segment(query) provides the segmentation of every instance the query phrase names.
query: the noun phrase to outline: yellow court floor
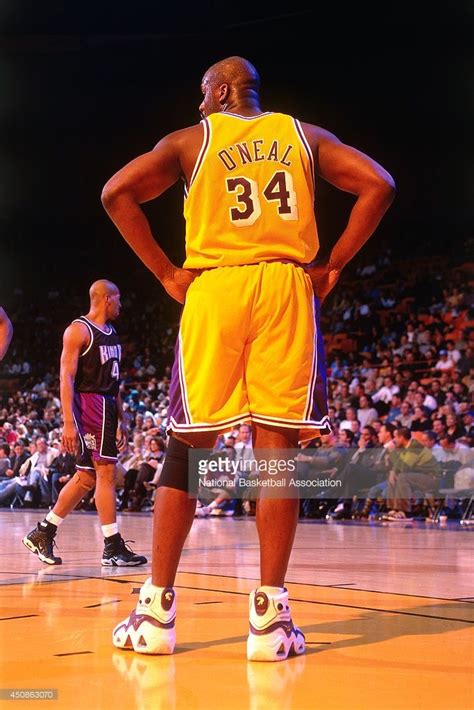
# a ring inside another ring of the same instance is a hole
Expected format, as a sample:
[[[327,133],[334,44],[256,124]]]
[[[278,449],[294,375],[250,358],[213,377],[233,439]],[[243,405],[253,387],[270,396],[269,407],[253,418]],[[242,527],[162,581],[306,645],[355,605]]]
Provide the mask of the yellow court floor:
[[[47,567],[21,545],[21,538],[39,519],[35,511],[0,513],[2,540],[0,634],[1,652],[0,689],[49,689],[57,691],[58,700],[35,700],[33,707],[72,708],[248,708],[255,710],[306,708],[435,708],[467,710],[473,708],[473,635],[472,534],[457,527],[443,530],[409,526],[300,524],[288,576],[293,618],[306,634],[307,655],[276,664],[246,662],[245,654],[248,592],[258,584],[258,546],[253,520],[197,520],[190,535],[177,581],[178,609],[176,655],[169,657],[148,657],[112,648],[111,628],[135,606],[138,590],[150,568],[120,569],[100,568],[101,538],[96,515],[72,514],[58,532],[59,553],[65,562],[59,567]],[[134,537],[136,551],[150,554],[151,517],[144,515],[121,517],[123,537]],[[0,707],[31,707],[31,701],[3,699]]]

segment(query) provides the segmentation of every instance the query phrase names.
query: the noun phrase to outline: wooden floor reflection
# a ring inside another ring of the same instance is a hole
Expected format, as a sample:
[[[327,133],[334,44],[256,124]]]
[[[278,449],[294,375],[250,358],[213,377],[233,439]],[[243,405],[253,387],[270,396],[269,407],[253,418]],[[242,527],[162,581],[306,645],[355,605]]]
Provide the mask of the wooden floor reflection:
[[[278,664],[248,663],[245,657],[248,592],[257,584],[258,546],[253,520],[198,520],[189,538],[177,582],[178,605],[177,650],[173,657],[146,657],[113,649],[110,630],[136,603],[138,588],[149,573],[149,567],[125,570],[100,568],[101,536],[95,515],[72,514],[57,534],[63,566],[51,568],[43,565],[21,545],[21,538],[38,520],[36,512],[0,512],[3,547],[1,567],[1,653],[0,688],[58,689],[58,701],[36,701],[34,707],[84,708],[249,708],[253,710],[289,710],[295,708],[438,708],[462,710],[474,707],[472,679],[474,605],[472,562],[472,534],[451,524],[445,529],[408,526],[300,524],[288,578],[294,619],[306,634],[308,654]],[[149,515],[121,517],[123,537],[135,539],[135,550],[150,554],[151,520]],[[26,701],[15,701],[14,707],[26,706]]]

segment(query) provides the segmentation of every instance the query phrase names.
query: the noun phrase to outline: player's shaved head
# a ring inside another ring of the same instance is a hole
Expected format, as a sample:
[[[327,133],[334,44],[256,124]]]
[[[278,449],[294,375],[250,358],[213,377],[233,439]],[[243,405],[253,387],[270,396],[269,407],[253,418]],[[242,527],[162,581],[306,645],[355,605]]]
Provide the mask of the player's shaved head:
[[[258,92],[260,85],[260,78],[258,72],[251,62],[239,56],[233,56],[222,60],[211,66],[205,73],[204,78],[210,81],[214,84],[228,84],[238,90],[244,90],[249,89]]]
[[[261,111],[259,97],[260,77],[255,67],[246,59],[237,56],[233,56],[222,60],[211,66],[204,75],[201,84],[201,88],[204,98],[199,108],[201,115],[206,117],[213,113],[225,111],[233,112],[246,111],[256,112]]]
[[[89,290],[90,301],[92,305],[98,302],[104,300],[108,296],[114,295],[119,293],[119,289],[114,283],[110,281],[105,279],[101,279],[94,282],[91,286]]]

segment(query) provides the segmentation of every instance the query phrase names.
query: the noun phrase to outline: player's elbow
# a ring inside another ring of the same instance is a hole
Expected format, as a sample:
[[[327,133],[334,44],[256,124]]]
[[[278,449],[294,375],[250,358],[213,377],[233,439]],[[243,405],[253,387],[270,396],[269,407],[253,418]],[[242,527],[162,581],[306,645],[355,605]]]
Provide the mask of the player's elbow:
[[[113,208],[117,201],[120,196],[121,192],[120,186],[112,180],[109,180],[104,187],[101,194],[101,200],[102,204],[106,211],[108,211]]]
[[[131,192],[129,187],[124,180],[116,176],[114,176],[107,182],[102,191],[101,196],[101,202],[107,212],[113,211],[124,199],[129,199],[131,196]]]
[[[378,175],[373,186],[382,201],[387,204],[391,204],[395,197],[396,193],[396,184],[392,176],[388,172],[384,171]]]

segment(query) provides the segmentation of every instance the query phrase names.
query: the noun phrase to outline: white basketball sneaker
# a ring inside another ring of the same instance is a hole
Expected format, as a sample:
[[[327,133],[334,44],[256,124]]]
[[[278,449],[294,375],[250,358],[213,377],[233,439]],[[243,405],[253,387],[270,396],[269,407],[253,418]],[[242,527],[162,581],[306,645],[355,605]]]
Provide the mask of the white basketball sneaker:
[[[288,600],[288,591],[284,588],[275,593],[276,588],[266,587],[261,587],[251,592],[249,603],[250,630],[247,642],[247,659],[255,661],[277,661],[284,660],[291,654],[301,655],[305,650],[305,638],[301,630],[293,625]]]
[[[175,630],[176,602],[174,589],[153,586],[149,577],[145,582],[140,591],[139,598],[136,608],[129,617],[117,625],[113,632],[113,644],[118,648],[129,650],[134,650],[139,653],[148,654],[172,654],[174,650],[176,637]]]

